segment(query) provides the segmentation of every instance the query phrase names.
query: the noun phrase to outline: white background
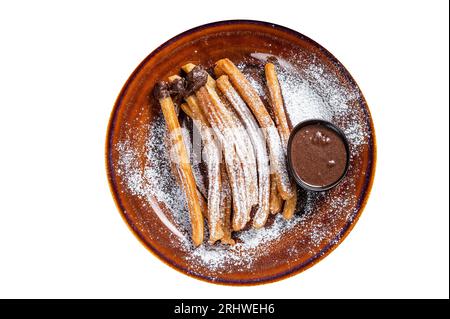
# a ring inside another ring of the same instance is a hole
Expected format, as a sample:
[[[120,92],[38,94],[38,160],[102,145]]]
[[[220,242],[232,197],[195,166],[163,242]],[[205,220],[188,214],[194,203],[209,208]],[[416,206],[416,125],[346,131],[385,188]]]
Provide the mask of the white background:
[[[448,1],[253,1],[171,1],[53,1],[1,1],[0,9],[0,297],[80,297],[207,298],[214,297],[253,298],[380,297],[449,297],[449,88]],[[118,213],[109,190],[105,173],[104,148],[107,124],[112,107],[123,84],[139,62],[161,43],[189,28],[212,21],[242,18],[271,21],[298,30],[326,47],[346,66],[359,84],[371,108],[378,140],[378,161],[375,182],[369,202],[358,224],[340,247],[324,260],[304,273],[277,283],[254,287],[224,287],[201,282],[174,271],[148,252],[132,235]]]

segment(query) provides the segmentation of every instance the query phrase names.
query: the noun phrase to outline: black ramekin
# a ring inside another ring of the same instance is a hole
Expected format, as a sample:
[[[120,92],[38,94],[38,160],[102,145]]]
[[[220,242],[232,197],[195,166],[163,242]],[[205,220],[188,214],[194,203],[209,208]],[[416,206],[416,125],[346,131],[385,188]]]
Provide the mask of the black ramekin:
[[[288,163],[289,170],[291,175],[299,186],[307,190],[316,191],[325,191],[330,189],[336,186],[342,181],[345,176],[347,172],[349,167],[350,153],[350,149],[348,141],[343,131],[334,124],[324,120],[318,119],[312,119],[301,122],[295,126],[291,132],[288,143],[287,153]],[[342,140],[344,144],[346,151],[346,165],[342,175],[336,181],[331,184],[323,186],[310,185],[301,179],[301,177],[296,174],[292,164],[291,154],[291,150],[292,142],[293,138],[300,129],[306,126],[313,125],[318,125],[322,125],[327,128],[334,131]]]

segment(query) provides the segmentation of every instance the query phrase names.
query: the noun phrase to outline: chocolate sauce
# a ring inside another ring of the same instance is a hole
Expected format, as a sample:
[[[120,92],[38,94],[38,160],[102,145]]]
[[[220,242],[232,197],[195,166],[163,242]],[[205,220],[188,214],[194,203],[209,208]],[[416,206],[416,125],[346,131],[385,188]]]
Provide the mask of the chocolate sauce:
[[[185,79],[180,77],[172,81],[169,88],[171,97],[176,104],[179,104],[187,94],[186,92],[187,90],[186,83]]]
[[[196,91],[207,83],[208,75],[208,74],[203,67],[199,66],[195,66],[187,75],[186,77],[187,83],[187,95],[189,95],[195,93]]]
[[[158,100],[166,98],[170,96],[169,85],[164,81],[161,81],[157,82],[153,90],[153,94],[156,99]]]
[[[267,63],[271,63],[278,67],[280,66],[278,59],[274,56],[269,56],[267,59]]]
[[[208,78],[208,74],[202,66],[196,66],[186,75],[186,79],[182,78],[176,79],[169,84],[164,81],[157,82],[152,93],[157,100],[169,97],[172,97],[175,103],[181,102],[183,98],[195,93],[198,89],[206,84]]]
[[[181,78],[177,78],[170,83],[170,92],[171,96],[179,96],[184,97],[186,93],[186,83],[185,79],[180,77]]]
[[[290,158],[292,167],[298,178],[308,185],[315,187],[325,187],[333,184],[339,180],[345,172],[347,164],[347,151],[345,143],[343,139],[338,133],[322,124],[310,124],[299,129],[292,138],[290,152]]]

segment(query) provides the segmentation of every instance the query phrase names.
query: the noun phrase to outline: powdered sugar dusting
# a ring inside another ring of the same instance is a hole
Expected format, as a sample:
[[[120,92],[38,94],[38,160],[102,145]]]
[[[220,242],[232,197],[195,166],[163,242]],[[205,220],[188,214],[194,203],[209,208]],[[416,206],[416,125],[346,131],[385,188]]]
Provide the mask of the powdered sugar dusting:
[[[331,191],[318,193],[308,192],[302,194],[299,212],[290,220],[286,220],[279,214],[274,217],[272,223],[261,229],[248,229],[233,234],[236,244],[232,246],[221,244],[212,245],[206,242],[197,248],[193,247],[190,237],[190,224],[185,197],[172,172],[169,159],[169,153],[164,142],[167,135],[164,118],[160,115],[146,125],[138,132],[147,132],[145,149],[136,149],[132,141],[133,134],[140,134],[135,130],[127,132],[129,136],[115,146],[119,154],[119,160],[114,170],[121,178],[125,191],[142,199],[151,206],[162,222],[175,236],[171,237],[172,242],[186,252],[185,257],[193,271],[205,267],[218,274],[228,271],[230,266],[239,271],[248,271],[260,258],[266,258],[271,251],[265,248],[269,245],[276,245],[287,238],[294,229],[308,229],[309,235],[301,239],[299,243],[289,248],[286,254],[294,256],[300,253],[311,254],[316,253],[325,243],[326,239],[334,236],[337,242],[336,231],[341,225],[336,225],[336,221],[344,219],[351,222],[356,213],[354,208],[357,200],[354,196],[355,182],[353,178],[348,178]],[[359,97],[358,93],[342,87],[337,78],[324,67],[318,64],[312,63],[306,68],[298,69],[293,62],[280,59],[280,66],[277,70],[287,113],[292,125],[307,119],[318,118],[334,122],[343,130],[350,143],[352,159],[356,157],[367,142],[369,130],[362,118],[361,112],[356,112],[355,102]],[[259,96],[264,94],[264,84],[251,77],[247,77]],[[268,55],[257,54],[252,56],[264,61]],[[241,64],[237,67],[246,74],[245,64]],[[319,210],[324,218],[316,218]]]
[[[333,110],[331,106],[325,103],[323,99],[316,91],[311,88],[311,84],[300,77],[290,69],[287,70],[283,69],[278,74],[286,109],[288,113],[292,124],[294,125],[308,119],[321,119],[331,121],[333,114]]]
[[[259,229],[252,229],[239,232],[235,235],[238,243],[231,247],[222,245],[211,245],[207,244],[201,246],[195,250],[189,260],[199,262],[202,266],[206,266],[213,270],[217,270],[227,265],[241,266],[243,269],[247,268],[251,268],[255,260],[255,256],[262,256],[268,252],[263,249],[264,244],[275,240],[279,240],[279,236],[287,232],[300,222],[300,217],[297,216],[287,222],[281,215],[277,215],[274,222],[271,226]]]
[[[253,87],[256,91],[259,96],[263,96],[265,94],[263,86],[257,81],[252,77],[248,77],[248,80]]]
[[[132,195],[145,199],[150,205],[156,201],[160,205],[164,207],[173,214],[164,216],[160,219],[167,219],[173,225],[168,228],[175,228],[181,233],[189,233],[189,217],[187,209],[187,204],[183,193],[172,173],[169,158],[169,153],[164,142],[167,135],[166,126],[162,117],[159,117],[147,127],[141,129],[149,133],[146,144],[146,150],[139,150],[134,148],[129,140],[125,140],[117,145],[117,149],[120,153],[117,171],[123,180],[123,184]],[[146,153],[145,159],[147,163],[141,163],[139,155],[140,151]]]

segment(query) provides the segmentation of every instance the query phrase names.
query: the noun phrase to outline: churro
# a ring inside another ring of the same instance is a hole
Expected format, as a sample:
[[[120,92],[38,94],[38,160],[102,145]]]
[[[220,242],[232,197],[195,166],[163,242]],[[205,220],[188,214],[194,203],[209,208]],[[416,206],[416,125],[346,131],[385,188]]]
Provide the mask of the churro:
[[[222,183],[221,204],[221,209],[224,213],[223,233],[223,237],[221,238],[221,242],[226,244],[233,245],[236,243],[231,237],[232,233],[232,227],[231,223],[232,213],[232,200],[230,186],[225,166],[222,162],[221,167],[221,179]]]
[[[194,117],[192,111],[190,107],[187,103],[182,103],[180,106],[180,107],[186,115],[193,119],[194,119]]]
[[[236,152],[243,166],[244,179],[247,190],[247,201],[248,213],[250,213],[251,208],[258,203],[258,188],[257,184],[258,178],[255,155],[252,148],[248,147],[251,145],[251,140],[246,130],[239,119],[218,94],[216,90],[216,81],[206,72],[207,78],[206,83],[206,87],[219,116],[226,130],[223,133],[226,139],[236,144]],[[195,64],[189,63],[182,66],[182,69],[189,74],[196,66]]]
[[[298,197],[297,192],[295,192],[293,197],[285,201],[285,203],[283,209],[283,217],[287,219],[291,219],[293,216],[296,210]]]
[[[265,225],[270,215],[283,212],[283,218],[290,219],[294,215],[297,204],[297,188],[288,175],[286,159],[288,142],[291,129],[284,106],[283,94],[278,78],[276,64],[268,60],[264,68],[268,95],[268,102],[271,107],[271,114],[256,91],[241,71],[228,58],[216,62],[214,72],[217,78],[213,78],[200,66],[190,63],[181,66],[184,76],[174,75],[168,77],[170,83],[160,82],[155,86],[154,94],[161,106],[168,130],[168,145],[174,160],[172,166],[186,195],[192,228],[192,239],[196,247],[202,243],[204,235],[204,218],[206,219],[209,231],[209,243],[213,244],[219,241],[224,244],[233,245],[232,233],[244,229],[253,215],[252,226],[256,229]],[[191,168],[189,154],[191,150],[194,162],[196,151],[187,143],[192,138],[195,144],[197,131],[201,140],[200,146],[202,163]],[[185,113],[180,116],[182,128],[177,115],[180,109]],[[191,119],[193,124],[193,131],[190,135]]]
[[[280,87],[277,74],[276,69],[274,64],[269,62],[265,66],[265,73],[267,85],[269,92],[273,112],[275,116],[277,128],[284,148],[284,151],[287,152],[288,142],[291,130],[288,123],[287,118],[285,111],[281,88]],[[294,192],[292,197],[286,200],[283,210],[283,216],[287,219],[291,219],[295,211],[297,200],[297,191],[296,187],[294,183],[292,183],[293,190]]]
[[[257,184],[257,172],[256,161],[251,142],[247,132],[237,117],[227,107],[214,88],[207,86],[205,86],[215,107],[225,126],[225,138],[231,141],[235,146],[236,153],[241,163],[247,195],[247,213],[249,216],[252,206],[256,205],[258,201]]]
[[[181,108],[188,116],[192,118],[192,114],[187,113],[192,113],[189,106],[182,102],[186,89],[186,84],[184,79],[178,75],[173,75],[168,77],[169,83],[169,92],[171,96],[174,101],[176,113],[179,114],[179,108]],[[192,168],[194,176],[195,181],[198,189],[205,199],[208,197],[206,189],[205,182],[203,175],[202,175],[198,166],[193,165]],[[181,124],[182,128],[183,138],[185,142],[190,141],[190,137],[186,123],[186,121],[182,121]],[[185,143],[188,153],[191,157],[191,147],[190,143]]]
[[[265,137],[269,148],[271,166],[276,177],[277,186],[280,194],[283,199],[289,199],[295,194],[287,171],[286,158],[285,153],[283,150],[279,134],[271,117],[257,93],[246,78],[232,62],[228,59],[222,59],[216,62],[215,72],[217,76],[224,74],[228,75],[233,85],[252,111],[260,125],[264,130]]]
[[[256,121],[245,103],[230,83],[227,76],[223,75],[217,79],[216,84],[219,89],[237,113],[248,132],[256,157],[259,176],[258,183],[258,199],[259,205],[253,220],[253,226],[257,228],[263,227],[269,214],[269,186],[270,182],[269,175],[269,161],[266,148],[264,136],[262,134]]]
[[[189,158],[183,140],[180,126],[173,102],[169,92],[168,85],[166,82],[160,82],[155,86],[154,93],[155,97],[159,102],[165,119],[173,149],[176,156],[178,172],[186,197],[190,216],[192,231],[192,239],[195,246],[199,246],[203,242],[204,234],[204,223],[201,208],[199,202],[197,190]]]
[[[284,107],[283,99],[280,86],[278,80],[276,71],[274,63],[267,63],[265,66],[265,75],[273,112],[275,116],[275,122],[283,145],[286,151],[287,150],[288,140],[289,140],[290,130],[285,112]]]
[[[246,191],[244,183],[241,163],[239,161],[233,144],[226,139],[224,134],[225,128],[220,118],[215,110],[215,108],[210,96],[205,86],[202,86],[196,93],[199,104],[207,116],[208,120],[221,143],[224,151],[224,156],[231,189],[233,196],[233,230],[239,230],[243,228],[248,221],[249,217],[247,210]]]
[[[208,242],[213,243],[221,239],[224,235],[223,229],[224,219],[224,210],[220,208],[221,202],[221,191],[222,185],[220,169],[221,154],[218,147],[216,146],[214,141],[205,136],[204,143],[205,141],[204,149],[204,153],[207,158],[208,182],[208,217],[210,237]]]
[[[199,112],[196,100],[191,100],[191,106],[194,102],[193,108],[196,110],[194,112],[189,105],[185,103],[181,104],[181,108],[186,114],[191,117],[200,134],[203,144],[203,153],[207,169],[208,183],[207,202],[207,212],[209,231],[209,242],[213,243],[222,238],[224,234],[223,229],[225,210],[220,207],[221,203],[221,190],[222,186],[220,168],[221,154],[220,150],[211,134],[210,130],[207,126],[207,122]]]
[[[283,200],[279,194],[276,181],[273,175],[272,175],[270,179],[270,210],[271,214],[276,214],[280,212],[282,208],[283,204]]]
[[[191,139],[186,118],[182,118],[180,123],[183,140],[185,143],[186,150],[189,157],[191,161],[192,170],[198,191],[199,195],[203,198],[207,198],[206,183],[205,179],[199,168],[198,164],[195,166],[193,150],[192,152],[193,145],[190,144]],[[171,162],[172,171],[176,174],[177,170],[175,162]],[[168,137],[166,139],[166,145],[169,145],[169,150],[171,144]],[[181,185],[181,181],[178,179],[179,184]],[[202,212],[203,208],[206,206],[202,206]]]

